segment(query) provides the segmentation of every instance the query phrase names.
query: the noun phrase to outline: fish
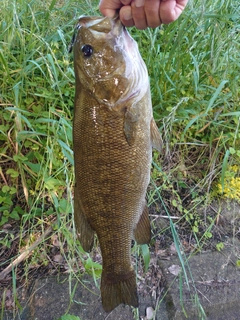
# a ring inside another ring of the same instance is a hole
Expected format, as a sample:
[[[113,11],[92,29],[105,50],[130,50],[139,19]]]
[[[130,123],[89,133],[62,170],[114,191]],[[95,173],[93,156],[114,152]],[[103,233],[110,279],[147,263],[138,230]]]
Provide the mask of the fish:
[[[111,311],[121,303],[137,307],[138,303],[136,276],[131,260],[131,245],[133,238],[139,244],[149,244],[151,237],[151,233],[146,196],[147,189],[150,179],[150,175],[153,147],[160,151],[162,143],[161,137],[153,116],[149,80],[147,68],[139,52],[138,45],[122,24],[118,16],[113,18],[97,16],[81,16],[78,21],[72,45],[74,57],[75,87],[73,130],[73,142],[75,175],[74,198],[74,218],[77,236],[83,249],[88,253],[93,249],[95,232],[100,245],[102,260],[102,271],[100,288],[103,309],[107,312]]]

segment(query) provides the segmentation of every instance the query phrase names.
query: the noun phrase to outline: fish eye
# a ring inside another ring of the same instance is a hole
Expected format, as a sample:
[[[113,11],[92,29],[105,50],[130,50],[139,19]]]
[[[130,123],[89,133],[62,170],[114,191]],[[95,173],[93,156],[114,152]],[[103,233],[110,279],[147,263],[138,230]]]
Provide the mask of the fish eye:
[[[87,45],[83,45],[81,48],[81,52],[82,51],[85,57],[90,57],[92,55],[93,51],[93,49],[91,45],[86,44]]]

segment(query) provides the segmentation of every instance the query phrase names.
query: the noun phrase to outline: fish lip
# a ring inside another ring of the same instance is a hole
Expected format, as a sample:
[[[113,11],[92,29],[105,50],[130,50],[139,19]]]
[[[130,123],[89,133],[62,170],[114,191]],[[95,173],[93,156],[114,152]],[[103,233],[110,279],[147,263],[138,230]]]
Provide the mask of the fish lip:
[[[122,23],[119,17],[119,14],[116,14],[112,20],[111,19],[112,25],[112,29],[111,34],[112,32],[113,36],[119,36],[122,32],[126,31],[126,29],[124,25]]]

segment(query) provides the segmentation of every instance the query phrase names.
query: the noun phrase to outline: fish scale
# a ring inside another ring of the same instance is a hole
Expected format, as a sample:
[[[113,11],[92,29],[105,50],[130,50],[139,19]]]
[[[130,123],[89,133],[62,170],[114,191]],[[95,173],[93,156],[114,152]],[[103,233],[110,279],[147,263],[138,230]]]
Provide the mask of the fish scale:
[[[75,100],[73,130],[73,137],[75,172],[74,205],[74,217],[78,236],[84,251],[91,251],[95,232],[98,237],[103,261],[101,283],[101,293],[103,308],[107,311],[114,309],[118,304],[123,303],[138,307],[138,302],[136,280],[136,276],[131,263],[131,241],[134,237],[138,243],[148,243],[150,239],[150,225],[145,197],[150,177],[150,168],[152,156],[152,146],[160,146],[161,141],[160,136],[152,116],[151,99],[147,72],[134,41],[128,34],[118,18],[113,19],[98,17],[84,17],[79,20],[74,46],[74,65],[76,80]],[[129,43],[140,63],[130,63],[131,55],[127,49]],[[87,46],[87,57],[83,51]]]

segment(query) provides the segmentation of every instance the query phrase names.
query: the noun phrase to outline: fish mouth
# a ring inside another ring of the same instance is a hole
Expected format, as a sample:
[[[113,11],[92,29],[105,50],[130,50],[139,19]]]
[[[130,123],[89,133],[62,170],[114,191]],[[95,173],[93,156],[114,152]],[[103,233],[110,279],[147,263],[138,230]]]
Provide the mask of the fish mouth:
[[[90,16],[92,17],[86,16],[80,16],[78,23],[78,27],[84,26],[85,27],[95,33],[101,33],[106,34],[110,33],[112,36],[116,37],[120,35],[121,33],[125,28],[122,24],[119,18],[119,14],[116,14],[113,18],[97,16]]]

